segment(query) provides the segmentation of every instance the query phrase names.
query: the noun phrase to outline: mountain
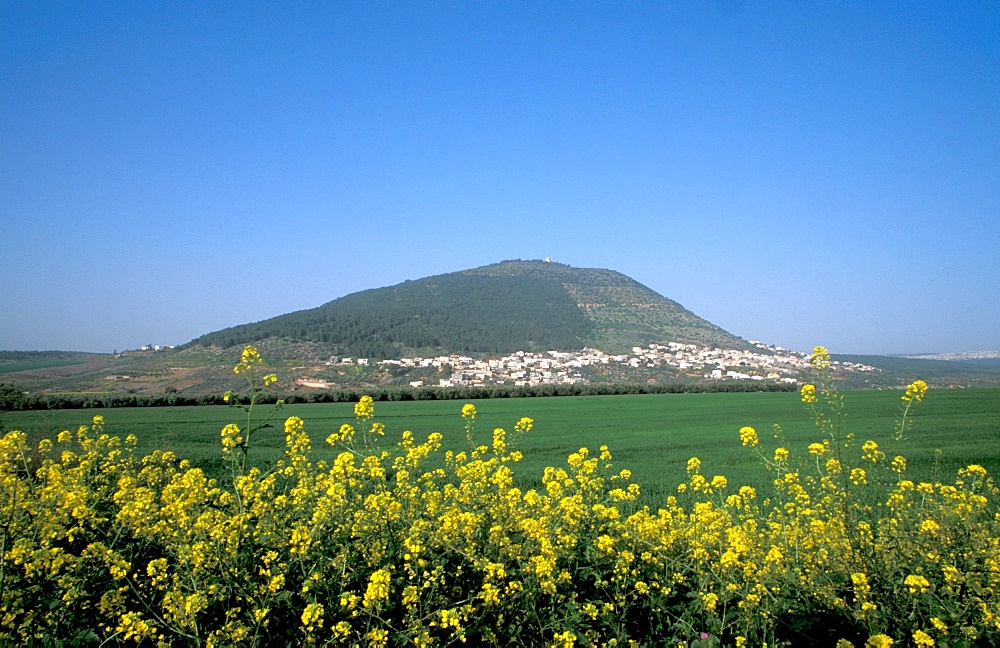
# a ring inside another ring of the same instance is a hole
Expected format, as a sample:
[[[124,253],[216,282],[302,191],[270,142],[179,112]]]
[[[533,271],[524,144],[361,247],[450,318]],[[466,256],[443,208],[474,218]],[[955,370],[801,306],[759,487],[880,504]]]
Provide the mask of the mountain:
[[[184,347],[226,347],[284,339],[320,347],[332,355],[365,357],[379,359],[439,353],[496,354],[520,351],[571,351],[590,347],[614,354],[654,342],[675,342],[738,349],[748,348],[748,342],[714,325],[627,276],[611,270],[579,268],[553,262],[514,260],[353,293],[317,307],[203,335]]]

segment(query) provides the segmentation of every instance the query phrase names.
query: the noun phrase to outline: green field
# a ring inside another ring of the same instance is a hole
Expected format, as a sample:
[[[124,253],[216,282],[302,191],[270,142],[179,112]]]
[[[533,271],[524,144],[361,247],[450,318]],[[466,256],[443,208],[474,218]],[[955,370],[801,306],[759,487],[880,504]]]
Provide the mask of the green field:
[[[643,489],[645,503],[654,505],[686,479],[685,464],[692,455],[701,458],[705,475],[724,474],[732,484],[765,485],[769,479],[755,456],[740,444],[738,430],[747,424],[756,428],[768,455],[778,443],[772,437],[774,424],[780,424],[785,438],[783,444],[800,457],[808,458],[805,446],[822,438],[796,393],[709,393],[476,400],[475,440],[488,445],[494,426],[510,431],[522,415],[535,419],[535,428],[516,443],[526,454],[517,471],[523,486],[539,483],[545,466],[564,466],[567,455],[586,445],[593,451],[607,444],[614,455],[615,469],[629,468]],[[860,441],[873,438],[888,456],[906,455],[911,479],[930,479],[938,469],[940,478],[949,479],[959,467],[978,462],[994,475],[1000,472],[1000,389],[932,390],[916,410],[914,429],[904,442],[892,440],[893,423],[900,404],[900,392],[860,391],[845,393],[848,416],[843,420],[844,433],[853,432]],[[221,476],[219,431],[228,422],[246,422],[242,411],[231,407],[183,407],[64,410],[4,413],[2,420],[5,429],[22,429],[34,440],[88,423],[96,413],[105,416],[105,431],[118,436],[137,435],[140,453],[167,448]],[[461,449],[466,445],[460,401],[376,402],[375,419],[385,423],[390,444],[407,428],[420,440],[433,431],[443,433],[446,447]],[[355,422],[351,403],[289,405],[274,419],[278,427],[262,431],[253,438],[252,459],[263,465],[275,461],[283,450],[282,420],[293,415],[304,418],[317,459],[335,454],[323,440],[344,422]],[[936,468],[935,449],[943,451]]]
[[[43,358],[18,361],[0,362],[0,374],[11,373],[33,370],[53,368],[78,365],[83,364],[83,360],[56,358]]]

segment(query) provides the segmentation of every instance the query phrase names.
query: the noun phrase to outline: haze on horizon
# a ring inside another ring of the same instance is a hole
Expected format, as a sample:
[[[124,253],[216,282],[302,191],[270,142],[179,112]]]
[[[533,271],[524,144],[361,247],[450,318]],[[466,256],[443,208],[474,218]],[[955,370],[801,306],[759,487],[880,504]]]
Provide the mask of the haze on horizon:
[[[730,2],[539,5],[529,3],[307,4],[1,3],[0,23],[0,192],[4,261],[0,266],[0,349],[109,351],[148,344],[182,344],[204,333],[326,303],[352,292],[513,259],[541,258],[621,272],[738,336],[803,351],[821,343],[835,353],[903,354],[1000,349],[1000,4],[994,2],[759,5]]]

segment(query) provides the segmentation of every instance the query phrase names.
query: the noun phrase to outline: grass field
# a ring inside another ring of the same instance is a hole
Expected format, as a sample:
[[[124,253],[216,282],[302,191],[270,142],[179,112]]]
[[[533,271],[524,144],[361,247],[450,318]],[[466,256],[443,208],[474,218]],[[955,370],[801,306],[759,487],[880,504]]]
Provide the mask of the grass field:
[[[522,486],[535,485],[546,466],[564,466],[568,454],[586,445],[593,452],[607,444],[613,453],[615,469],[629,468],[643,490],[642,502],[654,506],[686,479],[685,464],[693,455],[701,458],[703,475],[726,475],[731,485],[766,486],[770,478],[760,467],[760,460],[740,444],[738,429],[748,425],[756,428],[761,438],[761,448],[768,456],[778,444],[807,461],[806,445],[822,438],[796,393],[715,393],[476,400],[475,442],[488,445],[494,426],[510,431],[522,415],[535,419],[535,428],[516,443],[526,454],[517,471]],[[890,458],[898,453],[908,458],[910,479],[930,479],[938,469],[942,478],[950,478],[958,468],[977,462],[995,476],[1000,471],[1000,389],[932,390],[916,410],[914,429],[904,442],[892,440],[893,424],[899,408],[901,392],[861,391],[845,393],[848,416],[842,421],[844,433],[855,433],[859,443],[873,438]],[[204,467],[213,475],[221,475],[219,431],[227,422],[246,423],[243,411],[231,407],[183,407],[64,410],[5,413],[2,420],[5,429],[21,429],[35,440],[89,423],[94,414],[105,416],[105,432],[120,436],[136,434],[140,453],[166,448]],[[403,430],[411,430],[419,440],[434,431],[444,434],[446,447],[461,449],[466,445],[461,401],[376,402],[375,419],[386,424],[388,444],[396,441]],[[254,435],[251,459],[265,465],[277,459],[283,451],[282,421],[293,414],[304,419],[317,458],[329,458],[335,453],[323,440],[343,423],[355,422],[351,403],[289,405],[275,417],[276,427]],[[780,444],[772,438],[774,424],[780,424],[785,440]],[[939,464],[935,460],[936,449],[942,450]]]
[[[40,358],[20,361],[0,362],[0,374],[11,373],[33,370],[70,366],[83,364],[83,360],[56,358]]]

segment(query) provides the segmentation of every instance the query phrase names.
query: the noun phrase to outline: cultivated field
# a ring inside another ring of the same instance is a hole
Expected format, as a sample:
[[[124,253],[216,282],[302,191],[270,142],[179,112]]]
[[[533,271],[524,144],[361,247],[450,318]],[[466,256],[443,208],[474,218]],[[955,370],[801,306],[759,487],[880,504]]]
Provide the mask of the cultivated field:
[[[629,468],[643,492],[641,502],[654,507],[687,478],[686,463],[690,457],[700,457],[704,474],[726,476],[731,484],[765,486],[770,477],[757,457],[741,445],[738,432],[743,425],[756,428],[765,449],[783,445],[802,454],[808,444],[823,439],[797,393],[709,393],[476,400],[475,442],[487,445],[496,426],[510,430],[523,415],[535,419],[534,429],[515,442],[526,456],[515,468],[520,486],[539,485],[545,466],[564,467],[568,455],[583,446],[595,451],[604,444],[612,451],[615,468]],[[959,468],[978,462],[992,474],[1000,473],[1000,389],[932,390],[921,404],[912,430],[904,441],[893,441],[893,424],[899,409],[901,392],[861,391],[845,393],[847,415],[842,422],[844,434],[855,433],[860,442],[874,439],[890,457],[899,454],[908,458],[911,479],[951,478]],[[220,406],[33,411],[5,413],[2,420],[6,429],[21,429],[35,441],[90,422],[94,414],[105,417],[105,432],[119,436],[136,435],[140,454],[168,448],[216,476],[223,474],[219,430],[229,422],[245,423],[245,415],[238,409]],[[434,431],[444,434],[444,446],[460,450],[467,446],[461,413],[462,401],[376,402],[374,418],[386,425],[386,444],[397,443],[403,430],[411,430],[419,441]],[[283,455],[285,439],[280,426],[288,416],[302,417],[317,459],[334,457],[336,453],[323,440],[344,423],[355,423],[352,403],[288,405],[272,419],[276,426],[253,437],[250,461],[266,467]],[[780,425],[785,442],[773,440],[773,425]]]

